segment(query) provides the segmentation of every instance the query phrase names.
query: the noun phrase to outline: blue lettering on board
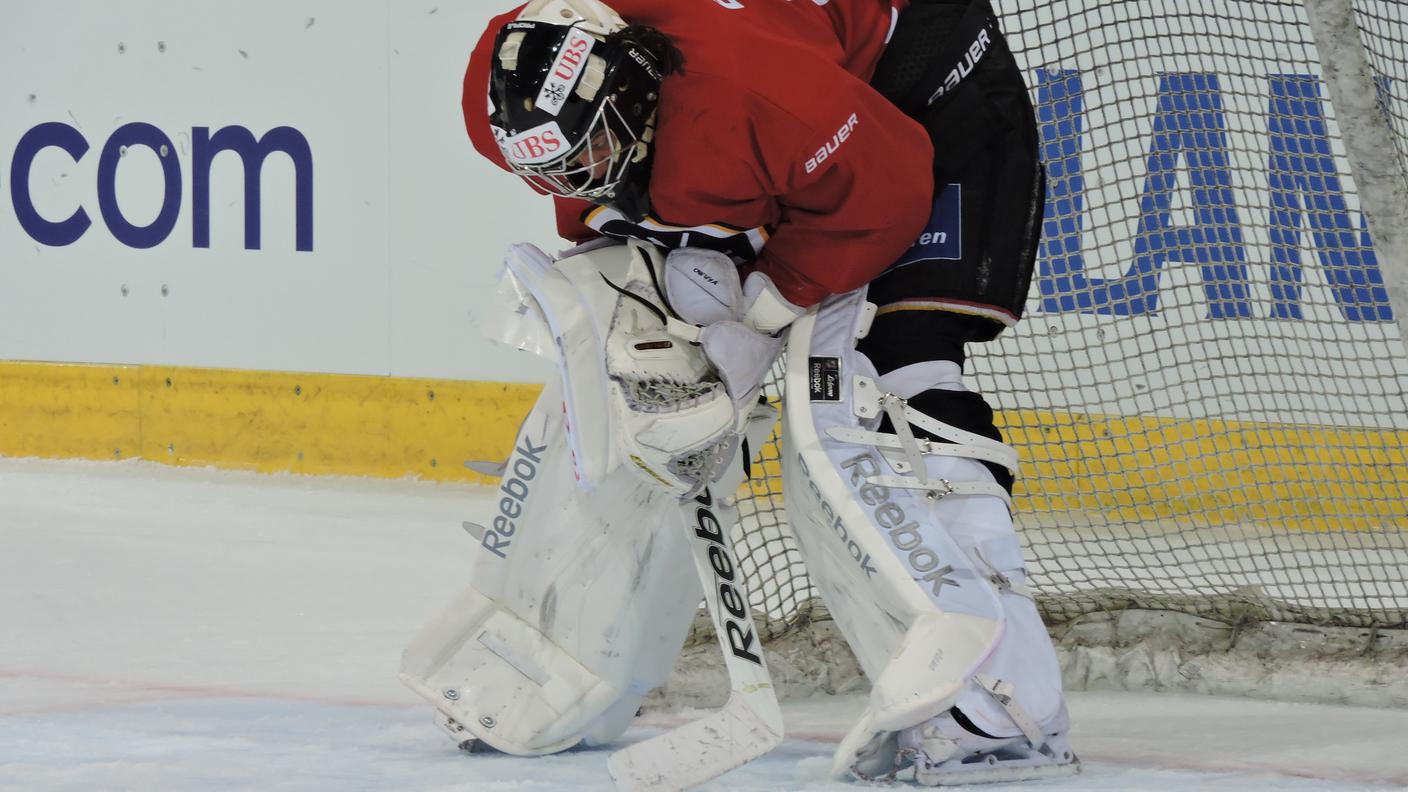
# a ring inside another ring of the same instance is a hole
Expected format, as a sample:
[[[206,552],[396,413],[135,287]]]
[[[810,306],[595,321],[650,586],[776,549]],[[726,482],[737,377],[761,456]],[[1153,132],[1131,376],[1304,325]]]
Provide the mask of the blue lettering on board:
[[[1042,310],[1049,313],[1080,312],[1120,316],[1148,315],[1157,312],[1161,272],[1168,263],[1198,264],[1210,319],[1250,317],[1247,245],[1233,194],[1222,90],[1215,74],[1165,74],[1160,80],[1134,241],[1134,260],[1120,278],[1100,278],[1087,275],[1082,243],[1086,210],[1086,185],[1081,163],[1085,118],[1082,74],[1071,70],[1039,70],[1037,76],[1041,152],[1048,170],[1048,197],[1037,277]],[[1271,100],[1266,119],[1271,151],[1266,175],[1272,199],[1267,223],[1272,243],[1270,319],[1301,318],[1301,231],[1308,223],[1312,243],[1343,317],[1351,321],[1389,321],[1392,317],[1374,249],[1363,219],[1353,223],[1325,121],[1320,78],[1307,75],[1272,75],[1269,79]],[[1175,227],[1171,209],[1175,190],[1186,190],[1192,223]],[[1379,79],[1381,102],[1387,102],[1387,82]]]

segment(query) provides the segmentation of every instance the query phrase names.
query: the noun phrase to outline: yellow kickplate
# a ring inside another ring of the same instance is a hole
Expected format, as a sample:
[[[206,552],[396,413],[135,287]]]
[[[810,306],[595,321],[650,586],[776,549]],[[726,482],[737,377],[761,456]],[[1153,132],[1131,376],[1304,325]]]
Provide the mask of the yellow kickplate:
[[[166,464],[282,472],[488,482],[465,466],[466,461],[501,461],[511,452],[516,429],[542,390],[537,385],[146,366],[98,366],[0,362],[0,456],[101,459],[141,458]],[[1148,417],[1095,416],[1032,411],[1000,413],[997,423],[1021,454],[1023,469],[1017,488],[1018,511],[1033,513],[1084,512],[1104,515],[1111,523],[1179,518],[1212,524],[1249,523],[1280,525],[1311,531],[1408,526],[1408,432],[1374,428],[1339,428]],[[770,445],[760,468],[772,478],[752,481],[755,495],[779,498],[780,461]]]
[[[506,459],[518,425],[541,389],[535,385],[144,366],[126,367],[0,363],[0,455],[98,459],[137,457],[166,464],[281,472],[389,477],[415,476],[436,481],[487,481],[464,466],[466,461]]]
[[[18,457],[121,459],[140,456],[141,426],[139,367],[0,363],[0,455]]]

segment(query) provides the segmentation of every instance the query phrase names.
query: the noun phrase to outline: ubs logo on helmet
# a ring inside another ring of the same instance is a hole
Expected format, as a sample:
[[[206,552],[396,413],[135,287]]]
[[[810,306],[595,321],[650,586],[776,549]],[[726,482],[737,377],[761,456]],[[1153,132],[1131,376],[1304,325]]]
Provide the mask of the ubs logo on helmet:
[[[568,81],[578,76],[582,65],[593,47],[594,38],[574,30],[569,36],[560,54],[552,74],[562,81]]]
[[[569,33],[546,80],[541,89],[536,101],[536,107],[554,116],[558,115],[565,104],[567,98],[575,88],[585,71],[585,67],[597,40],[583,31],[573,29]]]
[[[566,149],[566,138],[556,122],[550,122],[512,136],[507,135],[502,129],[494,128],[495,136],[506,159],[512,163],[526,165],[542,163],[552,160]]]

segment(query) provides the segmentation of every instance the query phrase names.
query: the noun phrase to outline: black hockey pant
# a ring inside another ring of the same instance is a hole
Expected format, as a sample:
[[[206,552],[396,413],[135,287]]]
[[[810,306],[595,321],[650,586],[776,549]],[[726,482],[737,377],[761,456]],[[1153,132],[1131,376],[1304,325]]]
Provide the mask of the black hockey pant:
[[[964,364],[966,343],[990,341],[1021,318],[1030,285],[1043,214],[1046,186],[1038,151],[1038,132],[1027,86],[987,0],[914,0],[901,16],[871,84],[927,130],[935,146],[935,198],[931,221],[916,244],[870,285],[869,299],[881,308],[871,331],[860,347],[882,374],[921,361],[948,360]],[[910,399],[915,408],[961,428],[1000,440],[991,409],[977,393],[930,391]],[[1010,489],[1011,480],[1004,469],[992,471]]]

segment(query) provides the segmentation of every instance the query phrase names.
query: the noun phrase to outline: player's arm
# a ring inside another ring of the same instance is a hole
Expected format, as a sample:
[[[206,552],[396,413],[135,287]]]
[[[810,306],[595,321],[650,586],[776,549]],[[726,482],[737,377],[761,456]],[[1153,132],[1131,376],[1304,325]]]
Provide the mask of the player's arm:
[[[802,100],[796,113],[753,91],[728,105],[714,105],[695,116],[713,146],[706,156],[698,150],[699,138],[683,141],[662,137],[655,178],[710,186],[685,195],[681,207],[659,206],[666,216],[677,207],[684,216],[729,216],[748,203],[751,210],[771,209],[778,219],[771,240],[741,278],[726,255],[690,247],[672,252],[667,260],[666,290],[680,317],[703,328],[699,341],[738,404],[745,405],[766,374],[777,352],[775,335],[827,296],[855,290],[881,273],[914,242],[928,218],[932,203],[932,148],[924,131],[860,81],[832,66],[825,95]],[[803,111],[816,122],[798,116]]]
[[[825,74],[822,68],[778,68],[775,72],[792,78],[760,87],[769,90],[754,115],[755,136],[765,144],[758,148],[765,165],[763,188],[776,199],[782,219],[755,267],[773,280],[788,300],[806,307],[831,294],[848,292],[872,280],[913,244],[931,210],[933,149],[926,131],[866,84],[908,0],[842,0],[824,5],[846,57],[840,64],[848,75]]]
[[[827,3],[819,8],[829,18],[846,56],[841,64],[845,70],[868,82],[872,72],[888,41],[900,14],[909,4],[909,0],[842,0]]]

